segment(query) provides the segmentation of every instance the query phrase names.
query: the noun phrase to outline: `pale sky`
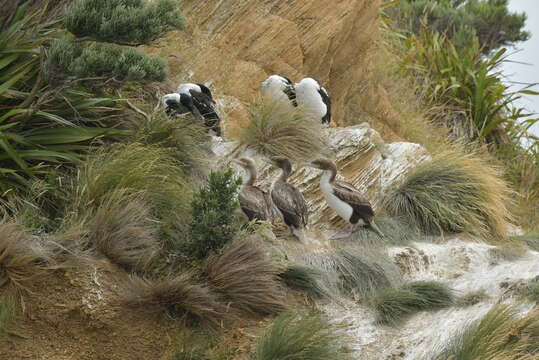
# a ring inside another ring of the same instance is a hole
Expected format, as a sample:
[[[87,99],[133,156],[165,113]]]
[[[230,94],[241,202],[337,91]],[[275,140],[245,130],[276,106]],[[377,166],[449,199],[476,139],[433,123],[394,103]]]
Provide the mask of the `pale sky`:
[[[504,65],[504,72],[510,81],[516,82],[533,83],[539,83],[539,0],[509,0],[509,9],[514,12],[524,12],[528,15],[528,19],[526,23],[526,29],[532,33],[531,39],[526,42],[517,44],[516,49],[508,49],[510,53],[520,49],[520,51],[510,57],[510,60],[527,63],[531,65],[527,65],[516,63],[508,63]],[[520,101],[519,105],[525,108],[531,112],[539,113],[539,96],[528,96]],[[539,136],[539,124],[536,124],[532,131],[535,135]],[[534,90],[539,91],[539,86],[535,86]],[[539,117],[538,114],[533,117]]]

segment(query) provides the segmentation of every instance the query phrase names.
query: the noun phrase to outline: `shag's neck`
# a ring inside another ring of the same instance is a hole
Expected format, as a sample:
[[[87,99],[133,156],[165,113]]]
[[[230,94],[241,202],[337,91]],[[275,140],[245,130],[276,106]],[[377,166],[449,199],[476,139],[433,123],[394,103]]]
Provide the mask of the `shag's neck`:
[[[245,185],[249,186],[253,186],[257,178],[257,174],[256,169],[248,168],[246,168],[246,169],[248,175],[248,179]]]
[[[279,178],[279,180],[283,182],[287,182],[287,180],[291,172],[287,169],[280,169],[282,170],[281,174]]]
[[[321,178],[321,182],[323,182],[331,184],[333,183],[336,177],[336,171],[334,170],[324,170],[323,174]]]

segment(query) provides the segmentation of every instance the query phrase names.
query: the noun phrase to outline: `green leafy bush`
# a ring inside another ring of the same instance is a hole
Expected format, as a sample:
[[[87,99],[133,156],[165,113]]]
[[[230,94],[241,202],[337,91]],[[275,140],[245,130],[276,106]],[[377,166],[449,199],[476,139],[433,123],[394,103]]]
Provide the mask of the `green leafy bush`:
[[[171,26],[179,28],[183,27],[183,21],[175,0],[157,0],[153,1],[143,0],[76,0],[66,8],[64,22],[67,29],[78,37],[90,37],[96,40],[120,43],[145,44],[159,37],[164,31],[166,26]]]
[[[91,45],[84,45],[65,39],[53,42],[48,61],[48,69],[51,74],[59,72],[78,78],[102,77],[115,79],[121,81],[163,81],[167,74],[167,64],[163,59],[151,56],[134,48],[98,43]]]
[[[403,216],[409,222],[417,225],[427,233],[438,234],[445,231],[450,233],[467,232],[485,237],[489,236],[500,239],[505,237],[507,229],[507,221],[512,218],[507,206],[511,203],[508,188],[498,171],[473,155],[452,151],[448,151],[435,156],[432,160],[421,163],[409,174],[404,182],[396,189],[388,193],[384,201],[386,209],[395,216]]]
[[[49,22],[43,18],[45,12],[27,13],[22,6],[2,34],[0,44],[0,130],[0,195],[4,196],[9,193],[27,191],[34,179],[45,177],[52,167],[80,162],[83,153],[88,149],[91,142],[98,138],[113,137],[126,134],[126,132],[107,127],[110,119],[122,113],[113,99],[100,97],[85,91],[80,91],[76,82],[53,87],[46,83],[42,63],[46,61],[45,49],[49,41],[57,35],[53,19]]]
[[[408,75],[414,76],[420,88],[430,102],[451,109],[451,115],[447,120],[455,138],[461,137],[474,140],[478,138],[495,141],[495,131],[500,129],[500,125],[508,126],[524,118],[526,114],[520,109],[512,107],[512,103],[520,98],[522,94],[537,94],[528,87],[518,91],[510,91],[510,86],[504,83],[500,67],[506,60],[506,49],[501,49],[490,57],[486,58],[482,55],[480,46],[477,40],[470,42],[465,48],[457,50],[453,43],[447,37],[425,30],[417,36],[413,36],[407,39],[407,45],[409,53],[404,62]]]
[[[271,326],[265,330],[261,337],[257,340],[256,349],[253,360],[279,360],[283,359],[292,360],[310,360],[345,359],[346,355],[343,352],[339,343],[339,336],[331,326],[319,315],[297,315],[290,313],[283,313],[276,318]]]
[[[235,197],[241,183],[240,179],[234,178],[233,171],[230,169],[225,172],[210,172],[207,186],[201,188],[195,193],[192,201],[191,242],[188,251],[196,258],[200,259],[204,258],[212,251],[220,250],[226,244],[232,240],[237,230],[234,225],[234,213],[238,209],[239,205]]]
[[[534,311],[521,318],[518,309],[505,305],[497,305],[483,318],[468,325],[464,330],[457,333],[434,355],[428,358],[436,360],[446,360],[450,359],[467,360],[522,359],[536,359],[539,354],[539,313]]]
[[[452,290],[440,283],[436,282],[423,282],[419,281],[410,283],[398,289],[386,289],[381,291],[372,299],[372,303],[377,312],[377,320],[383,324],[395,324],[407,316],[420,311],[437,309],[449,306],[453,304],[455,300]]]

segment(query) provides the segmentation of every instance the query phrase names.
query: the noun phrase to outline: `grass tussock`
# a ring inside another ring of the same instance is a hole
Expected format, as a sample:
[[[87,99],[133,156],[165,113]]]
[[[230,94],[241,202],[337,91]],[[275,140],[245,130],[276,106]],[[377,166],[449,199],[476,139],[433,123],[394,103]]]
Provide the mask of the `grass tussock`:
[[[20,225],[10,222],[0,223],[0,290],[4,290],[8,286],[13,286],[21,289],[25,289],[28,283],[43,271],[44,258],[40,252],[41,249],[33,244],[30,235]]]
[[[290,313],[283,313],[275,319],[268,329],[267,328],[257,341],[255,355],[251,358],[254,360],[276,360],[280,359],[295,360],[308,360],[345,359],[346,357],[342,350],[338,340],[339,336],[323,318],[319,315],[297,315]]]
[[[378,290],[382,288],[390,287],[400,272],[396,266],[383,256],[381,252],[365,249],[342,249],[337,252],[334,257],[335,267],[339,276],[339,288],[346,293],[350,293],[357,298],[364,298],[370,296]]]
[[[386,208],[392,215],[405,217],[409,222],[418,224],[426,233],[437,234],[445,231],[450,233],[467,232],[484,237],[505,238],[508,222],[512,218],[507,206],[511,203],[509,189],[501,177],[498,170],[488,165],[476,156],[455,151],[447,151],[436,156],[431,160],[418,165],[408,176],[402,185],[388,194],[384,202]]]
[[[516,261],[520,259],[525,256],[529,249],[523,242],[513,241],[509,241],[493,248],[488,251],[489,255],[491,258],[491,263],[496,264],[503,261],[510,262]]]
[[[202,270],[212,286],[224,296],[233,308],[252,314],[261,314],[266,315],[275,314],[285,309],[285,302],[284,293],[277,279],[278,269],[271,261],[264,252],[253,240],[239,238],[234,241],[219,254],[211,254],[202,266]]]
[[[0,297],[0,340],[4,334],[5,335],[15,319],[17,311],[18,301],[17,302],[18,297],[17,293],[13,291],[5,291]]]
[[[120,144],[100,151],[86,162],[78,173],[73,205],[74,217],[83,218],[88,211],[96,208],[114,192],[119,191],[126,196],[140,196],[151,209],[151,215],[160,220],[159,234],[172,238],[174,242],[186,241],[182,237],[187,232],[190,219],[190,213],[191,191],[180,165],[167,149],[156,147],[135,142],[127,145]]]
[[[240,142],[258,152],[267,156],[285,156],[294,160],[305,160],[323,152],[325,147],[325,143],[322,135],[323,131],[321,123],[310,118],[298,110],[291,111],[277,103],[267,103],[263,102],[252,106],[251,111],[251,122],[238,134]]]
[[[97,251],[104,255],[112,262],[130,271],[142,271],[147,267],[159,248],[156,223],[150,216],[150,210],[141,197],[127,197],[121,192],[115,192],[100,204],[87,221],[88,234],[91,243]]]
[[[204,149],[204,145],[208,140],[207,129],[199,123],[188,117],[183,117],[179,116],[172,118],[165,115],[163,111],[156,111],[150,114],[150,119],[138,124],[137,132],[140,142],[146,145],[165,149],[179,164],[185,173],[189,173],[199,169],[205,162],[207,155],[207,150]]]
[[[539,233],[537,232],[530,232],[523,235],[512,236],[508,239],[513,242],[521,242],[525,244],[529,249],[539,252]]]
[[[315,298],[324,298],[330,295],[323,285],[322,280],[322,275],[320,271],[312,267],[300,265],[289,265],[283,272],[279,273],[279,277],[289,288],[304,292]]]
[[[454,294],[450,288],[443,284],[431,281],[419,281],[410,283],[398,289],[386,289],[381,291],[372,298],[372,304],[377,313],[377,321],[382,324],[387,324],[394,325],[401,321],[406,317],[420,311],[438,309],[450,306],[455,302]]]
[[[406,245],[413,241],[418,241],[421,237],[419,230],[413,224],[407,223],[405,219],[394,218],[390,217],[384,217],[376,220],[376,224],[385,236],[383,239],[371,230],[366,228],[360,228],[351,236],[353,237],[352,241],[360,243],[364,245],[374,246],[379,245],[382,241],[388,244],[395,245]]]
[[[537,278],[536,278],[529,283],[524,292],[524,294],[526,298],[537,303],[539,303],[539,279]]]
[[[128,306],[152,313],[164,313],[173,318],[185,318],[189,321],[193,321],[209,329],[215,330],[222,327],[235,318],[226,304],[221,301],[220,297],[207,286],[195,283],[190,274],[184,273],[176,276],[153,281],[134,276],[129,279],[123,298],[124,303]]]
[[[439,360],[457,359],[462,360],[529,360],[536,359],[539,355],[539,314],[536,310],[523,317],[519,316],[517,309],[506,305],[497,305],[483,318],[470,324],[463,330],[452,337],[432,359]]]
[[[485,290],[483,289],[479,289],[481,290],[473,291],[469,292],[459,297],[456,301],[458,305],[463,307],[472,306],[487,300],[489,297]]]

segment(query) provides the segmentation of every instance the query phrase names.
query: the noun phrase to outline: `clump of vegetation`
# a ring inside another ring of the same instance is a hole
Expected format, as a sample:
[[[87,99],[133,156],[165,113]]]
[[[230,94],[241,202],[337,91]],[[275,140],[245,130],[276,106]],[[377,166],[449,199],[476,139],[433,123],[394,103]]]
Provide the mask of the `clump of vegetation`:
[[[362,244],[373,246],[379,245],[381,241],[394,245],[405,245],[410,243],[410,242],[419,240],[421,237],[419,230],[412,224],[403,219],[389,217],[385,217],[376,220],[376,224],[385,236],[382,240],[379,235],[375,233],[371,230],[366,228],[361,228],[354,232],[352,241],[356,241]]]
[[[267,330],[266,330],[257,341],[255,354],[252,359],[259,360],[275,360],[279,359],[300,360],[315,360],[338,359],[344,359],[347,357],[342,350],[338,339],[339,337],[328,323],[319,315],[297,315],[290,313],[283,313],[277,317]]]
[[[507,185],[500,177],[499,172],[475,156],[452,151],[448,151],[435,156],[432,160],[420,164],[409,174],[403,184],[388,194],[384,201],[385,207],[391,214],[404,217],[411,223],[416,223],[424,231],[430,234],[468,232],[484,237],[491,236],[497,239],[502,239],[506,235],[507,223],[511,216],[508,210],[508,206],[511,202]]]
[[[203,147],[205,142],[208,140],[207,129],[199,123],[187,117],[178,117],[172,118],[167,116],[161,111],[156,111],[150,115],[149,119],[140,123],[137,132],[140,142],[144,144],[166,149],[175,160],[179,163],[183,170],[187,173],[199,168],[207,156],[207,152]]]
[[[362,248],[364,249],[341,249],[333,257],[334,266],[339,277],[339,288],[346,293],[350,293],[357,298],[364,298],[371,295],[381,288],[391,287],[396,276],[399,272],[398,268],[393,264],[380,252],[370,249]]]
[[[489,297],[485,290],[483,289],[479,289],[481,290],[473,291],[469,292],[461,296],[457,299],[457,304],[460,306],[464,307],[468,306],[472,306],[482,302],[488,299]]]
[[[287,286],[293,289],[304,292],[315,298],[321,298],[328,297],[329,294],[322,284],[322,275],[320,271],[312,267],[299,265],[290,265],[282,272],[278,276]]]
[[[4,336],[15,319],[16,314],[17,310],[17,293],[13,291],[4,291],[0,296],[0,339]]]
[[[492,259],[492,263],[496,264],[501,261],[505,261],[512,262],[522,258],[529,250],[524,243],[513,241],[509,241],[507,242],[488,250],[489,255]]]
[[[21,6],[11,19],[2,33],[2,40],[0,44],[0,61],[2,65],[0,71],[0,128],[2,155],[0,159],[0,193],[4,196],[27,191],[35,179],[43,179],[53,168],[63,165],[71,165],[79,163],[83,154],[94,140],[129,134],[129,132],[113,129],[109,121],[122,114],[113,99],[78,90],[78,83],[74,82],[52,87],[45,81],[44,64],[47,58],[45,49],[52,38],[57,37],[57,31],[54,26],[54,19],[45,20],[45,9],[34,13],[29,12],[25,6]]]
[[[303,262],[308,266],[317,270],[322,276],[321,278],[323,287],[333,292],[339,291],[356,299],[362,299],[371,295],[380,289],[390,287],[399,282],[401,273],[399,267],[393,263],[385,253],[376,248],[366,247],[351,247],[324,252],[310,253],[304,257]]]
[[[220,254],[211,254],[202,266],[202,271],[212,286],[223,295],[232,308],[252,314],[260,314],[269,315],[278,313],[285,309],[285,295],[277,280],[278,269],[271,261],[264,252],[253,240],[239,238],[223,249]]]
[[[151,56],[134,48],[98,43],[90,45],[85,45],[65,39],[54,41],[49,51],[48,70],[51,74],[60,72],[76,78],[89,78],[94,77],[113,78],[118,81],[162,81],[166,78],[168,70],[166,62],[161,58]]]
[[[394,9],[394,15],[402,27],[419,34],[423,27],[427,27],[441,34],[445,34],[456,43],[459,50],[465,49],[475,37],[479,40],[483,53],[487,54],[493,50],[502,47],[512,45],[516,42],[527,41],[530,37],[530,33],[524,30],[527,17],[525,13],[511,13],[508,8],[508,0],[495,1],[487,0],[459,0],[455,1],[437,0],[403,0]]]
[[[179,28],[183,27],[183,21],[176,0],[158,0],[154,1],[142,0],[76,0],[65,9],[64,23],[67,29],[78,37],[88,37],[95,40],[119,43],[128,43],[134,45],[145,44],[157,38],[163,34],[167,26]]]
[[[13,286],[20,289],[26,289],[28,283],[44,270],[45,254],[39,253],[39,248],[33,244],[29,234],[18,224],[11,222],[2,222],[0,225],[0,290],[4,290],[9,286]]]
[[[126,305],[145,311],[155,313],[163,313],[175,318],[187,317],[188,321],[193,321],[215,331],[236,318],[226,304],[222,302],[219,296],[206,285],[196,284],[189,273],[184,273],[179,275],[154,281],[148,280],[133,276],[129,280],[122,299]]]
[[[291,159],[300,160],[304,160],[312,158],[313,154],[318,154],[324,152],[325,144],[322,134],[322,126],[319,121],[315,121],[302,113],[301,110],[289,111],[284,107],[277,103],[262,103],[253,106],[251,109],[251,122],[239,133],[239,139],[242,144],[248,146],[256,151],[269,156],[285,156]]]
[[[92,214],[86,219],[88,231],[88,236],[92,245],[112,262],[121,266],[129,271],[143,271],[148,265],[159,249],[157,238],[156,222],[151,219],[150,210],[142,198],[127,196],[120,191],[109,195],[107,199],[101,202]]]
[[[203,259],[212,251],[218,250],[222,248],[233,239],[237,230],[234,221],[235,211],[240,207],[235,197],[241,183],[240,179],[234,177],[234,172],[230,169],[225,172],[210,172],[207,186],[201,188],[195,193],[191,204],[192,210],[192,218],[190,226],[191,230],[191,240],[188,251],[193,256],[198,259]]]
[[[178,163],[166,149],[135,143],[113,146],[97,152],[94,156],[88,159],[78,172],[74,198],[70,217],[83,218],[88,209],[98,206],[115,191],[120,191],[127,196],[140,196],[151,208],[151,214],[160,220],[160,229],[161,235],[176,240],[171,234],[182,235],[188,230],[190,193],[190,188],[186,182],[186,176]],[[181,244],[170,244],[179,246]]]
[[[537,303],[539,303],[539,279],[535,279],[531,281],[530,281],[524,292],[524,294],[528,299]]]
[[[539,252],[539,233],[533,232],[532,232],[522,235],[512,236],[508,239],[512,242],[520,243],[524,243],[526,246],[532,250],[537,251]]]
[[[377,293],[371,300],[373,306],[377,312],[377,321],[383,324],[396,324],[407,316],[420,311],[438,309],[450,306],[455,302],[453,291],[444,284],[432,281],[420,281],[410,283],[398,289],[385,289]]]
[[[523,317],[519,316],[516,308],[504,305],[497,305],[483,318],[470,324],[463,331],[456,333],[446,345],[432,358],[436,360],[457,359],[462,360],[493,359],[535,359],[539,354],[539,314],[535,311]]]

